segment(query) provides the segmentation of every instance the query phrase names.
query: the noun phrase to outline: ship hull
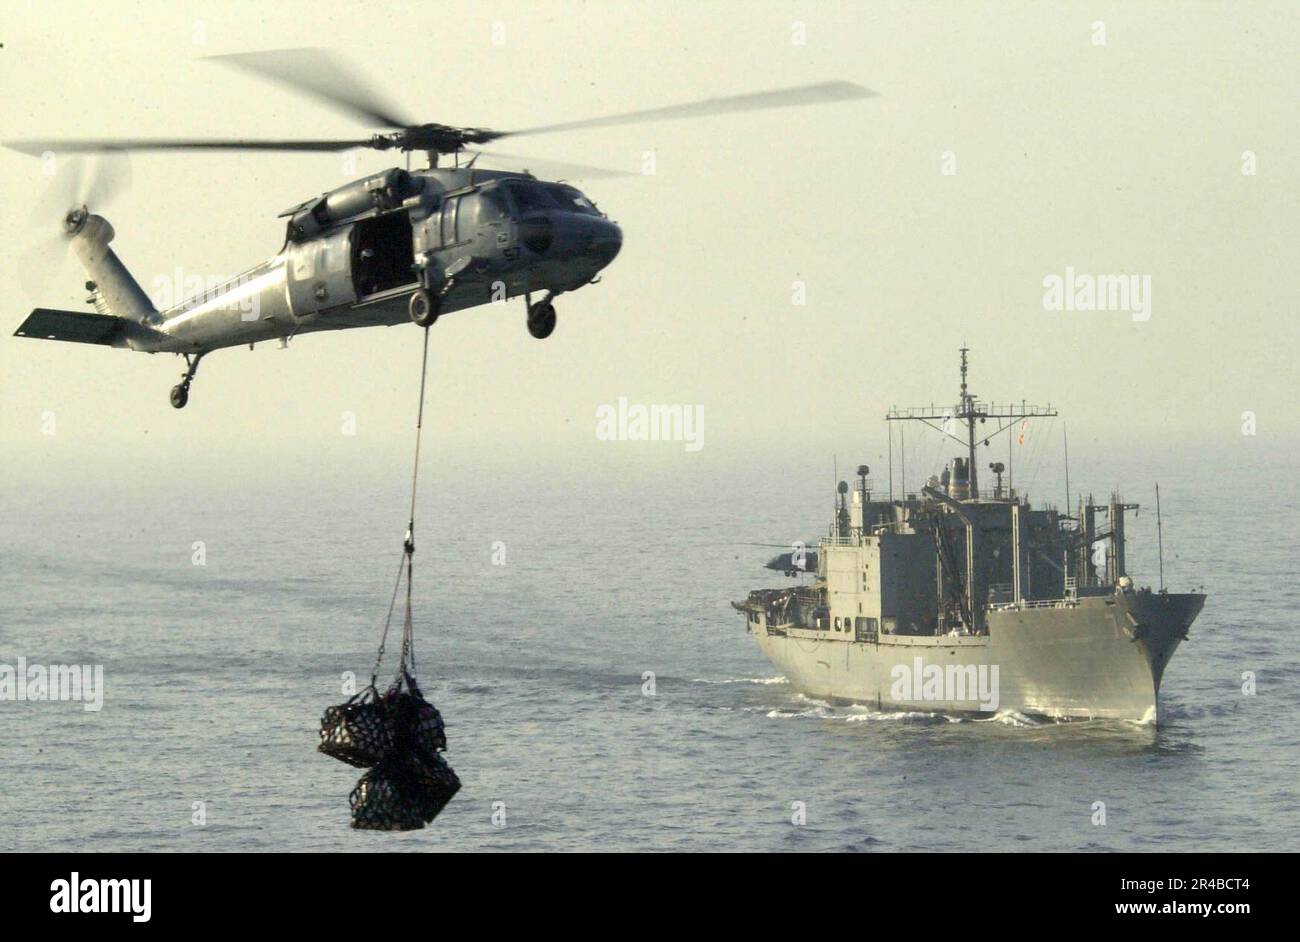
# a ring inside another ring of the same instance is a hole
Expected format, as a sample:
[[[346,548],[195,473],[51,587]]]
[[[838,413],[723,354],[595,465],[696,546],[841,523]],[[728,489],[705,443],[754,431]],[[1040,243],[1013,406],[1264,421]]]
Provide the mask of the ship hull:
[[[865,641],[829,632],[794,628],[770,629],[764,624],[751,626],[762,651],[799,691],[817,699],[871,705],[883,711],[920,711],[992,714],[1008,710],[1047,717],[1159,722],[1159,692],[1164,670],[1204,603],[1204,595],[1139,592],[1080,598],[1076,602],[1040,607],[1006,607],[989,611],[987,636],[934,636],[883,635]]]

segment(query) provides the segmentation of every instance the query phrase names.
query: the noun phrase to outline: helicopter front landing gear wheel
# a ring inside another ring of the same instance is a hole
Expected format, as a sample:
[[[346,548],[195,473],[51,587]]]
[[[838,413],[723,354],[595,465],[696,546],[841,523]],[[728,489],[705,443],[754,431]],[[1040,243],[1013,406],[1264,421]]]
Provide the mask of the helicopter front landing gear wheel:
[[[530,334],[537,339],[545,339],[551,335],[557,325],[557,316],[554,306],[550,300],[552,296],[548,295],[545,299],[535,304],[528,304],[527,328]]]
[[[427,328],[433,325],[439,317],[440,298],[436,298],[430,294],[428,290],[421,288],[411,295],[408,306],[409,318],[419,326]]]
[[[188,401],[188,396],[190,385],[197,371],[198,366],[203,354],[196,354],[192,360],[189,354],[182,354],[187,364],[187,369],[183,376],[182,381],[171,389],[169,399],[172,406],[177,409],[184,408]]]

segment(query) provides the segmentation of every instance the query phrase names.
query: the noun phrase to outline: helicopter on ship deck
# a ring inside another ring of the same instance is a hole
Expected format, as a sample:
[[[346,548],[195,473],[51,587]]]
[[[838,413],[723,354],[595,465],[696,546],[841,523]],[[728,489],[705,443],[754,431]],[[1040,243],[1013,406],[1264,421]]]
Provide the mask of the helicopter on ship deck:
[[[105,172],[87,181],[75,159],[56,175],[51,204],[62,218],[59,238],[75,252],[89,276],[86,286],[94,313],[37,308],[24,320],[15,335],[181,354],[187,369],[169,396],[173,407],[184,408],[200,360],[214,350],[317,331],[413,322],[427,329],[443,314],[523,296],[530,335],[546,339],[556,327],[555,297],[593,283],[620,252],[623,232],[586,194],[568,183],[537,179],[531,173],[477,168],[477,160],[526,159],[498,153],[466,150],[504,138],[614,125],[859,99],[873,94],[859,85],[838,81],[706,100],[507,132],[412,122],[374,92],[342,62],[320,49],[294,49],[209,57],[213,60],[283,83],[378,126],[399,129],[352,140],[161,139],[11,141],[5,147],[46,158],[65,152],[99,152],[116,161],[122,152],[204,150],[339,152],[357,148],[426,153],[428,168],[388,168],[298,204],[280,214],[288,219],[285,243],[276,255],[238,276],[159,311],[109,245],[116,233],[106,219],[90,210],[91,195],[111,189]],[[569,177],[626,176],[616,171],[550,162]],[[452,166],[438,165],[444,155],[453,158]]]

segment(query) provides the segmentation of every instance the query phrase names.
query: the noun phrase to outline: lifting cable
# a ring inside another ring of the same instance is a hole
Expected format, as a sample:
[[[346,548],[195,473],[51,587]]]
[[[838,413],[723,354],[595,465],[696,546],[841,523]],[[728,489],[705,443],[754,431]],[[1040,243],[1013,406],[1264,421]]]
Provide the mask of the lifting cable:
[[[425,328],[409,518],[402,546],[402,555],[370,685],[343,704],[328,708],[322,718],[319,751],[352,765],[368,769],[349,796],[353,829],[414,831],[431,823],[461,787],[459,779],[441,754],[447,745],[444,723],[438,710],[423,696],[414,677],[415,668],[412,602],[414,527],[425,392],[427,383],[429,342]],[[382,694],[375,685],[382,663],[404,571],[407,584],[401,656],[394,682]]]
[[[413,643],[412,580],[414,545],[414,527],[424,404],[428,367],[429,328],[425,326],[424,331],[421,375],[416,430],[409,519],[403,542],[403,549],[378,651],[377,658],[372,672],[371,685],[374,686],[385,652],[386,643],[404,572],[406,579],[406,594],[401,657],[398,670],[399,683],[405,673],[415,673],[415,661]]]

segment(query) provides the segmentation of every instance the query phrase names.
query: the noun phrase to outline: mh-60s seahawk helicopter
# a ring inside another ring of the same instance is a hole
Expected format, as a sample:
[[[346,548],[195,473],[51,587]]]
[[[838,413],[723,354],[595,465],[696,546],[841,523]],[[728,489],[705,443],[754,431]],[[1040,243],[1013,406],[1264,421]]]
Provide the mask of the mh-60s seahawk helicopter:
[[[486,145],[501,138],[869,97],[869,90],[847,82],[832,82],[707,100],[508,132],[408,121],[372,91],[341,62],[319,49],[292,49],[211,58],[283,82],[376,125],[397,130],[352,140],[81,140],[9,142],[7,146],[25,153],[221,150],[331,152],[363,147],[428,154],[427,169],[391,168],[347,184],[289,208],[286,242],[276,255],[239,276],[159,311],[109,246],[115,231],[105,218],[90,211],[87,197],[61,203],[62,234],[86,269],[93,313],[37,308],[17,330],[15,335],[181,354],[188,368],[169,396],[173,407],[184,408],[199,361],[213,350],[317,331],[412,322],[427,328],[442,314],[522,295],[526,302],[528,330],[537,339],[548,337],[556,327],[555,297],[593,283],[622,247],[622,232],[585,194],[567,183],[541,180],[530,173],[477,169],[478,157],[513,159],[509,155],[466,151],[467,145]],[[576,176],[619,175],[614,172],[566,165]],[[454,166],[438,166],[442,155],[453,155]]]

